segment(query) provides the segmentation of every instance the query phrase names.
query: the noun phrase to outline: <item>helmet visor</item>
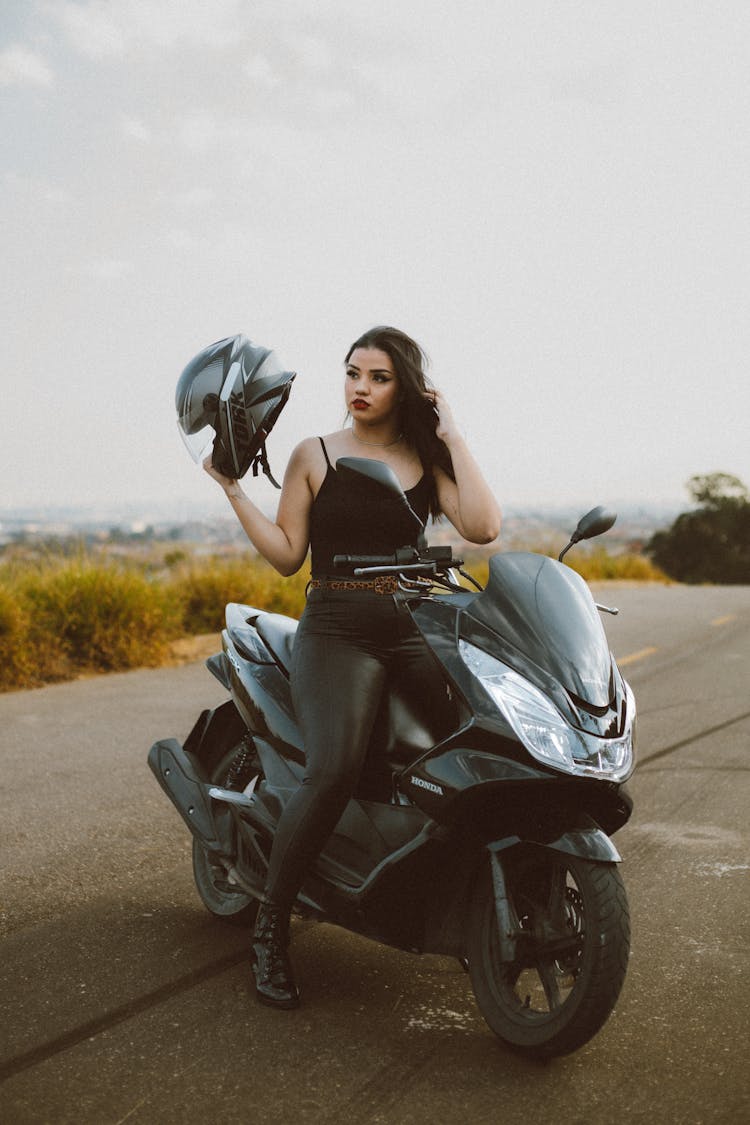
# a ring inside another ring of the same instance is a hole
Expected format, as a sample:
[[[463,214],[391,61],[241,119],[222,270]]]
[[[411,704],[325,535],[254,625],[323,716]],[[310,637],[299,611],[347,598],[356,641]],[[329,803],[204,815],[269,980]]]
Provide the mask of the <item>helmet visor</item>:
[[[202,427],[195,433],[187,434],[178,419],[177,426],[181,438],[191,457],[196,464],[201,464],[207,455],[211,452],[216,433],[213,427],[209,425]]]

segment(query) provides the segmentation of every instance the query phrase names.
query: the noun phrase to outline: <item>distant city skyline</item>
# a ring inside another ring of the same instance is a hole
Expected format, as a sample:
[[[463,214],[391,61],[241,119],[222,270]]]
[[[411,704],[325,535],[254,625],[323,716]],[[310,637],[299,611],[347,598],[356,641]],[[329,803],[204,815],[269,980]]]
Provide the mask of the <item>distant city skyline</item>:
[[[395,323],[416,337],[503,506],[690,503],[684,484],[692,474],[723,470],[750,482],[748,361],[750,280],[749,172],[750,13],[744,3],[531,0],[451,6],[437,0],[362,6],[331,0],[316,3],[171,2],[7,0],[0,33],[2,256],[7,276],[0,308],[4,426],[0,511],[37,506],[197,505],[221,515],[226,502],[214,483],[191,464],[176,434],[173,393],[180,370],[206,343],[240,331],[274,349],[300,376],[269,444],[272,469],[280,477],[293,445],[310,433],[327,433],[343,423],[342,358],[352,338],[374,323]],[[249,478],[247,486],[267,508],[274,490]]]

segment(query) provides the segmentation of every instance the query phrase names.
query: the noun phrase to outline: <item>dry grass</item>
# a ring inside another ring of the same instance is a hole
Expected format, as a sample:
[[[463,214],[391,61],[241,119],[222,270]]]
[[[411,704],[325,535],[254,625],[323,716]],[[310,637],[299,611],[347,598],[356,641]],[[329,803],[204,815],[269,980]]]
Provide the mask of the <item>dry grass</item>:
[[[611,555],[601,546],[585,552],[572,550],[563,560],[588,582],[609,581],[629,581],[666,583],[670,581],[667,576],[646,557],[638,554],[625,554]],[[467,559],[467,569],[483,586],[487,583],[489,558],[471,554]],[[555,558],[556,553],[541,551]]]
[[[161,585],[151,582],[142,571],[96,560],[80,551],[74,558],[49,557],[37,563],[4,567],[0,573],[0,600],[6,611],[0,614],[0,686],[7,688],[32,686],[56,680],[68,679],[83,672],[121,670],[138,666],[157,666],[163,662],[170,641],[180,630],[178,606]]]
[[[666,575],[645,556],[637,554],[629,554],[609,555],[603,547],[597,547],[587,553],[576,556],[573,551],[564,560],[588,582],[605,581],[629,581],[666,583],[670,581]]]
[[[0,565],[0,690],[32,687],[85,674],[161,665],[181,659],[179,640],[201,634],[218,634],[223,626],[225,604],[230,601],[244,602],[274,612],[298,616],[303,608],[306,571],[286,580],[251,553],[234,558],[172,559],[163,567],[154,559],[139,563],[90,554],[80,549],[71,556],[50,554],[38,559],[17,559]]]
[[[81,548],[71,556],[49,554],[42,559],[5,562],[0,565],[0,691],[34,686],[91,673],[161,665],[185,658],[180,639],[221,632],[225,603],[232,601],[253,605],[268,611],[297,616],[302,612],[308,570],[284,579],[267,564],[250,553],[228,559],[220,557],[197,559],[181,556],[137,562],[90,554]],[[628,555],[610,556],[601,548],[571,559],[571,564],[588,580],[664,581],[664,577],[645,557]],[[481,583],[487,579],[487,560],[478,556],[470,560],[468,568]]]
[[[180,609],[183,631],[186,635],[219,631],[223,626],[225,605],[230,601],[253,605],[268,611],[299,617],[304,605],[305,589],[309,574],[304,570],[289,578],[283,578],[267,564],[254,556],[248,555],[226,560],[216,558],[183,562],[173,568],[165,586],[171,597]]]

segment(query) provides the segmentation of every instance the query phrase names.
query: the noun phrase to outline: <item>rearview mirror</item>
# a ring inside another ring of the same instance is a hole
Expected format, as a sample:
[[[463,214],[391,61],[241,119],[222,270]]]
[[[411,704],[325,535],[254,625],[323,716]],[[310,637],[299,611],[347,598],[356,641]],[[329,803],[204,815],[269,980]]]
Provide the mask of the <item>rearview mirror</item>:
[[[602,506],[597,506],[582,517],[577,526],[573,541],[574,542],[595,537],[604,533],[610,529],[616,521],[617,517],[616,513],[609,511]]]
[[[602,506],[597,506],[582,517],[568,543],[558,557],[558,561],[562,562],[564,555],[573,545],[584,539],[589,539],[602,534],[610,529],[616,521],[617,517],[616,513],[609,511]]]
[[[390,466],[378,460],[352,457],[344,457],[337,460],[336,469],[343,476],[361,484],[365,481],[370,481],[394,493],[408,503],[398,478]]]
[[[422,521],[411,507],[398,478],[390,466],[381,461],[372,459],[351,457],[344,457],[337,460],[335,470],[360,487],[370,485],[379,491],[385,489],[390,492],[395,500],[400,502],[413,519],[421,534],[423,527]]]

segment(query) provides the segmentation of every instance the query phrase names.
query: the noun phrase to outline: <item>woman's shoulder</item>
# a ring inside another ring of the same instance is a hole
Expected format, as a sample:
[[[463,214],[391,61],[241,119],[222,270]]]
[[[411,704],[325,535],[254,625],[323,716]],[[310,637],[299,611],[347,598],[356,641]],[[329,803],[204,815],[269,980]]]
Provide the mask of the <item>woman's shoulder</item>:
[[[292,450],[291,459],[300,464],[308,465],[320,459],[321,453],[321,438],[317,436],[309,436],[300,441]]]
[[[299,442],[292,451],[287,471],[292,478],[303,477],[315,495],[327,470],[327,454],[319,436],[310,436]]]
[[[321,444],[330,445],[335,445],[339,443],[341,435],[341,431],[335,431],[329,434],[308,436],[300,441],[294,449],[293,454],[299,451],[302,456],[316,453],[320,454]]]

